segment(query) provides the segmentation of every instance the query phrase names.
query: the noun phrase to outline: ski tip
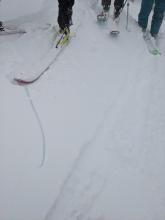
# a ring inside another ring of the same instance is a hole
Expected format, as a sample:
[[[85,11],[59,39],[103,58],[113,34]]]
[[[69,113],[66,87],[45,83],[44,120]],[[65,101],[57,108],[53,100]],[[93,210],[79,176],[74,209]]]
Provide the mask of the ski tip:
[[[153,51],[152,54],[155,55],[160,55],[161,57],[161,52],[159,51]]]
[[[110,34],[112,37],[117,37],[118,36],[120,32],[118,31],[111,31]]]
[[[33,82],[31,81],[26,81],[18,78],[14,78],[13,80],[13,84],[14,84],[18,85],[23,86],[27,85]]]
[[[161,51],[158,49],[157,50],[157,55],[162,55]]]
[[[153,55],[160,55],[161,56],[162,55],[160,51],[161,50],[155,49],[150,50],[148,51]]]
[[[13,35],[22,34],[20,35],[27,33],[25,30],[6,30],[2,32],[0,32],[0,35],[4,36],[3,35],[5,36],[6,35]]]

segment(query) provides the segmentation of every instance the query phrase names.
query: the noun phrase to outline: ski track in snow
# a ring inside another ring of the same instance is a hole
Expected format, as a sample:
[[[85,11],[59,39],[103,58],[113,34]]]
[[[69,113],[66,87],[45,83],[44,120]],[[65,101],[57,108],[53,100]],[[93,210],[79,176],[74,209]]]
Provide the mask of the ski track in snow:
[[[38,166],[41,167],[44,165],[46,154],[46,140],[43,127],[41,121],[41,120],[38,114],[32,99],[28,88],[27,86],[24,86],[25,92],[26,94],[33,111],[39,126],[41,132],[42,142],[42,151],[43,153],[40,165]]]
[[[103,119],[97,129],[90,141],[84,144],[75,163],[66,179],[56,200],[53,206],[44,220],[51,220],[55,219],[60,220],[80,220],[87,219],[85,220],[94,219],[105,219],[104,215],[93,218],[89,218],[88,213],[103,190],[108,178],[109,167],[113,165],[110,160],[110,156],[107,152],[107,148],[102,148],[102,144],[108,133],[107,129],[109,124],[112,132],[113,132],[113,125],[115,125],[114,117],[116,119],[118,114],[120,115],[129,96],[134,91],[136,87],[138,88],[141,81],[145,80],[145,76],[144,76],[146,68],[145,67],[143,72],[143,68],[137,70],[134,75],[130,74],[129,81],[126,83],[124,85],[115,101],[106,111],[104,115]],[[142,60],[138,60],[139,64],[137,65],[137,61],[141,54],[141,51],[140,54],[137,54],[135,60],[137,66],[140,66]],[[156,70],[156,63],[153,69],[147,77],[152,77]],[[130,151],[126,157],[130,158],[129,157],[129,153],[131,156],[131,149],[127,149]],[[134,64],[132,64],[132,68],[130,72],[132,73],[134,69]],[[97,155],[102,155],[99,159]],[[139,73],[140,73],[142,78],[140,78]],[[62,210],[66,207],[64,211]]]
[[[135,74],[135,76],[132,76],[133,81],[123,85],[117,97],[114,101],[114,103],[109,106],[105,112],[102,120],[100,124],[97,128],[92,138],[86,143],[82,146],[78,157],[75,161],[74,165],[69,173],[53,206],[44,220],[51,220],[55,219],[62,220],[78,220],[87,219],[88,213],[103,190],[108,178],[105,177],[108,175],[108,167],[112,165],[109,160],[109,154],[107,153],[107,149],[103,148],[101,144],[106,137],[108,124],[111,125],[113,131],[114,118],[117,114],[121,114],[122,109],[124,102],[138,84],[138,81]],[[101,155],[101,157],[97,159],[97,155]],[[105,219],[102,215],[99,219]],[[62,207],[66,207],[64,212]]]
[[[81,30],[72,45],[73,49],[72,55],[76,57],[79,62],[80,54],[73,55],[76,50],[76,40],[82,42],[83,34],[88,33],[87,45],[91,43],[94,47],[89,48],[87,52],[91,53],[102,47],[95,47],[94,43],[98,44],[105,40],[108,48],[105,53],[109,55],[109,60],[120,58],[123,66],[122,73],[117,75],[121,78],[118,82],[118,88],[114,90],[114,94],[106,94],[106,103],[102,110],[102,115],[98,121],[92,129],[91,135],[81,140],[77,156],[71,164],[68,172],[64,176],[51,208],[49,210],[50,200],[48,205],[42,207],[42,214],[38,214],[38,219],[51,220],[107,220],[111,219],[120,220],[163,220],[165,216],[163,187],[165,181],[162,176],[163,170],[163,155],[161,144],[165,143],[163,135],[160,138],[160,144],[158,144],[158,150],[154,159],[154,144],[151,148],[152,141],[157,144],[155,138],[157,133],[154,126],[160,124],[161,128],[160,133],[164,131],[165,127],[163,111],[164,106],[161,101],[164,97],[162,93],[163,89],[161,82],[165,81],[163,68],[165,48],[163,40],[161,43],[163,55],[159,57],[155,57],[149,54],[142,39],[142,35],[131,19],[129,25],[131,32],[125,31],[125,13],[123,13],[123,19],[121,23],[123,27],[119,39],[109,39],[108,32],[108,25],[98,26],[95,21],[96,14],[99,10],[99,2],[94,0],[90,2],[86,0],[76,3],[81,9],[86,11],[80,15],[82,20]],[[53,76],[53,70],[57,67],[58,71],[60,65],[63,61],[71,49],[70,46],[59,60],[52,65],[45,76],[37,83],[25,88],[26,94],[30,102],[33,111],[39,125],[42,137],[43,154],[41,165],[42,167],[45,161],[46,141],[46,137],[42,124],[33,102],[33,94],[39,97],[44,94],[43,89],[47,91],[45,96],[48,101],[54,102],[53,94],[58,93],[58,83],[63,86],[69,83],[71,89],[75,82],[72,82],[72,74],[68,75],[68,82],[65,75],[60,76]],[[2,58],[2,75],[11,78],[13,69],[17,70],[25,63],[18,52],[22,50],[23,42],[29,38],[31,42],[33,38],[33,31],[26,36],[20,37],[16,36],[8,38],[8,43],[2,46],[2,51],[9,47],[10,49]],[[45,51],[49,51],[52,43],[52,35],[49,40],[46,44],[46,37],[49,32],[46,28],[46,32],[39,38],[38,34],[41,30],[34,32],[35,39],[33,43],[34,46],[38,38],[44,43],[41,54],[34,54],[34,58],[40,60],[44,55]],[[90,72],[92,69],[89,64],[89,78],[85,75],[79,80],[91,80]],[[158,164],[159,171],[152,167],[152,160],[156,159],[153,163]],[[157,198],[153,201],[148,199],[150,193]],[[92,32],[98,34],[96,39],[92,39]],[[109,54],[111,49],[118,51],[113,55]],[[48,173],[48,170],[56,168],[43,166]],[[37,219],[33,215],[24,219]],[[144,198],[138,198],[138,194],[143,193]],[[26,68],[27,74],[29,69],[30,60]],[[28,22],[27,27],[32,30],[32,26]],[[96,70],[96,81],[100,79]],[[128,191],[128,202],[124,193]],[[128,42],[129,37],[136,40]],[[140,42],[138,46],[134,45],[136,41]],[[161,113],[160,120],[156,112]],[[10,53],[18,59],[14,60]],[[154,181],[150,183],[146,178],[150,179]],[[51,6],[51,0],[46,4]],[[111,63],[114,71],[115,64]],[[153,130],[149,127],[152,122]],[[160,103],[156,98],[160,96]],[[108,92],[113,92],[113,89],[109,89]],[[88,83],[86,87],[94,84]],[[160,108],[154,106],[155,102]],[[106,77],[105,72],[103,72],[103,77]],[[5,220],[11,220],[7,216]],[[45,11],[37,13],[40,15]],[[153,122],[150,121],[153,115]],[[120,50],[122,54],[117,54]],[[84,57],[84,61],[89,58]],[[140,187],[145,191],[140,191]],[[4,37],[1,41],[5,42]],[[148,183],[152,186],[147,187]],[[59,79],[63,80],[61,84]],[[98,63],[95,68],[99,67]],[[72,57],[68,57],[72,61]],[[118,71],[120,67],[116,67]],[[43,217],[47,211],[45,218]],[[56,153],[55,150],[51,153]],[[53,172],[48,175],[53,175]],[[6,61],[8,57],[8,64]],[[119,200],[121,204],[119,207]],[[81,90],[79,92],[81,96]]]

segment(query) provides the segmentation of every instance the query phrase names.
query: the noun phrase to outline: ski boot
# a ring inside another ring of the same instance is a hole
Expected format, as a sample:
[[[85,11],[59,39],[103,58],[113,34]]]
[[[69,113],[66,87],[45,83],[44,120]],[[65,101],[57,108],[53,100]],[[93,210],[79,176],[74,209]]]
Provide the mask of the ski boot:
[[[4,26],[3,28],[3,24],[0,20],[0,31],[5,31]]]
[[[109,16],[110,5],[109,7],[109,5],[105,5],[104,4],[103,9],[101,13],[97,15],[97,20],[100,21],[104,22],[108,20]]]
[[[56,48],[60,47],[59,46],[63,47],[69,40],[70,35],[70,31],[69,27],[65,27],[64,29],[60,29],[59,32],[58,36],[59,34],[59,36],[57,40]]]
[[[158,54],[161,55],[161,52],[156,43],[156,37],[158,36],[152,36],[150,32],[147,30],[145,31],[143,31],[143,38],[145,41],[148,49],[151,54],[156,55]]]

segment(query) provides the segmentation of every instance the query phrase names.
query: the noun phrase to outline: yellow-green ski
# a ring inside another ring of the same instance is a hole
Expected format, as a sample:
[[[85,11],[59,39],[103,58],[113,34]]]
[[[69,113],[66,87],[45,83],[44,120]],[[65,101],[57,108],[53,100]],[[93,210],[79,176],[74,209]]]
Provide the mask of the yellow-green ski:
[[[60,45],[62,47],[64,45],[69,41],[70,33],[69,29],[67,28],[66,27],[63,31],[63,32],[60,38],[57,42],[56,47],[57,49]]]

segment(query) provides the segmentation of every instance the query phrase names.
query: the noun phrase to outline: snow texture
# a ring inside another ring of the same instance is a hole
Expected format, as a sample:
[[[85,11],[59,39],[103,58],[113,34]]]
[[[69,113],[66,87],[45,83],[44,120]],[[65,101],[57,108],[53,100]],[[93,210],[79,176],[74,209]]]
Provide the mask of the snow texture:
[[[0,4],[0,20],[4,21],[6,25],[20,28],[26,30],[26,34],[20,34],[0,36],[0,178],[0,220],[165,220],[165,212],[165,101],[165,26],[163,22],[157,42],[162,54],[155,56],[149,53],[141,31],[137,26],[136,21],[140,7],[140,1],[130,2],[128,27],[126,31],[126,19],[127,7],[123,10],[119,25],[120,35],[116,38],[110,37],[111,23],[111,18],[107,23],[97,24],[97,14],[101,9],[99,0],[76,0],[73,17],[74,24],[70,31],[75,34],[69,44],[57,58],[54,38],[58,9],[57,1],[51,0],[2,0]],[[33,84],[26,86],[13,85],[12,79],[17,76],[29,77],[36,73],[55,57],[55,60],[41,78]],[[113,13],[113,6],[111,6],[111,16]]]

